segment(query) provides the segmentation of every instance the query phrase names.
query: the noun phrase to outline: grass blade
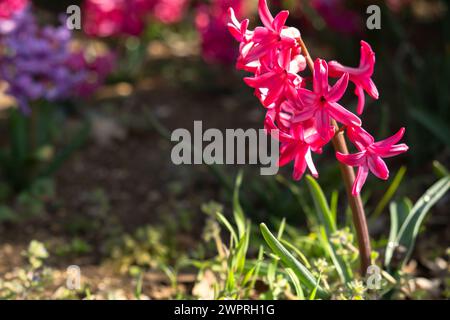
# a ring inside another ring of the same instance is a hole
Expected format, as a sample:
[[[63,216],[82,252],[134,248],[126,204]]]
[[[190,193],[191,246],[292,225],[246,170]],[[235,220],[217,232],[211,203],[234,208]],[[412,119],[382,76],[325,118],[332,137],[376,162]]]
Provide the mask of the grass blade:
[[[308,269],[302,264],[297,260],[294,257],[269,230],[263,222],[260,226],[261,231],[266,242],[271,249],[281,260],[285,267],[292,269],[299,279],[299,281],[305,285],[308,289],[313,290],[317,285],[317,281]],[[318,296],[322,298],[326,298],[330,296],[325,290],[318,286],[317,291]]]
[[[305,299],[302,287],[298,278],[294,272],[291,268],[286,268],[285,270],[290,278],[294,286],[295,292],[296,290],[296,295],[300,300],[304,300]]]
[[[234,217],[238,230],[239,237],[242,237],[246,230],[244,213],[239,201],[239,192],[242,181],[243,175],[243,171],[241,170],[238,174],[236,179],[235,184],[233,195],[233,211]]]

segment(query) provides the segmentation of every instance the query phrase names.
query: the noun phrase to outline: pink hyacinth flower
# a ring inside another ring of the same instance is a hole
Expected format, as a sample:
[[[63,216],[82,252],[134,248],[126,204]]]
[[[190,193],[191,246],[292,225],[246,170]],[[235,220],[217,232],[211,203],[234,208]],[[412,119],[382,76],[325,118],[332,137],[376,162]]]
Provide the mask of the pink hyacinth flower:
[[[337,151],[336,156],[339,161],[350,166],[357,166],[358,168],[357,176],[353,185],[352,192],[354,196],[358,196],[367,178],[369,170],[370,171],[379,178],[385,180],[387,180],[389,176],[389,171],[385,163],[382,158],[392,157],[407,151],[409,147],[405,144],[396,144],[404,135],[405,129],[401,128],[396,134],[384,140],[378,142],[374,142],[374,138],[361,127],[349,127],[347,130],[348,137],[355,145],[360,152],[353,154],[343,154]]]
[[[300,103],[303,107],[293,118],[293,122],[301,122],[314,118],[317,130],[323,139],[327,139],[329,134],[331,123],[330,125],[331,118],[345,125],[352,126],[361,126],[361,120],[355,115],[337,103],[344,94],[348,84],[349,75],[344,73],[334,86],[330,87],[328,83],[328,70],[327,63],[321,59],[316,59],[314,64],[313,87],[313,91],[302,88],[298,89],[298,94],[300,99]]]
[[[291,128],[289,133],[279,130],[274,123],[274,112],[272,110],[268,111],[265,120],[265,128],[268,133],[272,135],[272,130],[278,130],[278,135],[277,137],[281,144],[280,151],[280,157],[277,165],[281,167],[286,165],[292,161],[294,162],[293,180],[300,180],[308,166],[311,173],[314,177],[318,177],[318,173],[314,165],[311,154],[312,146],[306,142],[304,128],[300,125],[296,125]]]
[[[360,55],[360,60],[359,67],[356,68],[344,66],[336,61],[331,61],[328,63],[330,76],[335,77],[340,77],[344,73],[348,73],[350,81],[351,81],[356,85],[355,92],[358,98],[357,113],[362,114],[365,102],[364,90],[374,99],[378,99],[379,95],[377,88],[371,78],[374,70],[375,58],[375,54],[372,50],[369,44],[364,41],[361,41]]]
[[[228,27],[237,40],[241,39],[246,40],[244,44],[241,43],[240,54],[237,66],[242,69],[247,70],[246,67],[273,51],[288,49],[297,46],[297,40],[300,36],[300,32],[296,28],[284,26],[289,14],[287,10],[282,11],[274,18],[269,11],[266,0],[259,0],[258,7],[259,15],[264,27],[256,27],[254,31],[250,34],[243,32],[242,27],[249,25],[245,20],[238,26],[231,15],[230,19],[233,23]],[[249,38],[245,37],[247,34],[252,37]]]
[[[278,106],[281,102],[287,98],[294,99],[297,95],[296,89],[298,88],[302,80],[302,79],[297,73],[298,71],[306,68],[306,62],[303,56],[299,55],[292,57],[291,50],[284,50],[277,57],[273,52],[268,60],[261,59],[261,66],[258,73],[253,77],[249,77],[243,78],[247,85],[258,90],[257,95],[260,99],[263,105],[267,108]]]

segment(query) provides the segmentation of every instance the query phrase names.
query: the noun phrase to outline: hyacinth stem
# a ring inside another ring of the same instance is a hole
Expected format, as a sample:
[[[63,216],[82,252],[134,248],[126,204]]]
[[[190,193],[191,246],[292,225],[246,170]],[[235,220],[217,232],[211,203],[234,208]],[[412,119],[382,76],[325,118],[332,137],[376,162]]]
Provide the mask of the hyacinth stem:
[[[371,263],[371,248],[369,235],[364,208],[362,201],[360,196],[352,196],[352,187],[355,180],[355,174],[353,168],[344,164],[339,162],[341,172],[345,185],[348,200],[352,213],[354,226],[356,230],[360,257],[361,274],[365,276],[367,269]],[[336,133],[332,139],[332,143],[335,150],[344,154],[348,154],[348,150],[345,138],[336,121],[332,120],[332,124],[335,128]],[[314,63],[301,37],[299,39],[299,43],[301,47],[302,53],[306,60],[308,66],[312,73],[314,72]]]

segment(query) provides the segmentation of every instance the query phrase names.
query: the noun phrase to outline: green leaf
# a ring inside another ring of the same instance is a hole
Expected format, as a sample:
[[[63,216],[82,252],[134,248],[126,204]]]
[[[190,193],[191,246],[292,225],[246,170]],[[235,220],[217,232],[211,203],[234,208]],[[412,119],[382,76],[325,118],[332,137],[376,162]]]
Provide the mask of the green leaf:
[[[306,179],[315,205],[316,211],[319,217],[319,221],[324,222],[319,228],[324,228],[324,232],[321,232],[320,235],[323,241],[323,245],[332,260],[341,279],[345,283],[351,281],[352,276],[351,269],[347,262],[340,256],[336,253],[337,249],[337,244],[335,244],[330,240],[332,236],[336,231],[336,227],[333,215],[330,210],[325,196],[320,186],[314,178],[307,174]]]
[[[232,238],[235,243],[238,243],[238,238],[235,231],[229,221],[221,213],[217,212],[216,211],[216,215],[219,221],[227,228],[230,233]]]
[[[282,238],[286,225],[286,220],[284,217],[281,222],[278,230],[277,237],[280,240]]]
[[[447,176],[449,176],[450,174],[449,172],[444,165],[442,165],[439,161],[435,160],[433,162],[433,169],[436,175],[440,178]]]
[[[301,260],[301,261],[307,268],[311,268],[311,266],[305,255],[292,244],[287,241],[283,239],[279,239],[281,243],[287,247],[297,255]]]
[[[315,287],[311,293],[309,297],[309,300],[314,300],[317,293],[319,287],[320,281],[322,274],[320,274],[317,280],[316,286]]]
[[[263,222],[260,227],[262,234],[266,242],[271,249],[281,260],[285,267],[292,269],[299,279],[299,281],[305,285],[308,289],[312,290],[317,286],[317,281],[308,269],[304,265],[294,258],[294,257],[269,230]],[[327,291],[318,286],[317,291],[318,296],[322,298],[326,298],[330,296]]]
[[[373,220],[377,219],[394,195],[401,183],[406,172],[406,167],[402,166],[397,173],[394,178],[392,182],[385,193],[382,198],[377,205],[371,217],[372,221]]]
[[[236,248],[236,256],[235,254],[236,262],[236,271],[240,273],[244,270],[247,252],[248,251],[250,232],[250,223],[247,223],[246,232],[242,235]]]
[[[296,296],[299,297],[300,300],[304,300],[305,299],[302,287],[301,286],[299,279],[292,269],[290,268],[286,268],[285,270],[290,278],[296,292]]]
[[[334,222],[335,225],[337,222],[337,212],[338,200],[339,194],[337,190],[333,190],[330,202],[330,207],[332,219]]]
[[[306,179],[311,195],[313,199],[316,210],[319,216],[319,219],[323,224],[327,230],[327,234],[330,234],[336,231],[336,226],[333,219],[333,216],[329,207],[325,196],[320,186],[315,179],[311,176],[307,174]]]
[[[411,210],[412,206],[411,201],[406,198],[399,202],[391,202],[390,207],[390,214],[391,222],[389,235],[388,239],[388,243],[386,248],[385,259],[385,266],[388,267],[392,258],[393,254],[396,244],[396,240],[400,227],[404,222],[406,218]]]
[[[233,195],[233,208],[234,218],[238,229],[238,233],[240,237],[244,234],[246,230],[244,213],[239,201],[239,192],[242,181],[243,174],[243,170],[239,171],[239,172],[235,182],[235,185]]]
[[[415,204],[410,213],[401,227],[398,235],[396,243],[407,248],[407,253],[402,262],[403,266],[409,258],[419,232],[420,227],[427,213],[434,204],[445,195],[450,186],[450,177],[447,176],[439,180],[425,192],[425,193]]]

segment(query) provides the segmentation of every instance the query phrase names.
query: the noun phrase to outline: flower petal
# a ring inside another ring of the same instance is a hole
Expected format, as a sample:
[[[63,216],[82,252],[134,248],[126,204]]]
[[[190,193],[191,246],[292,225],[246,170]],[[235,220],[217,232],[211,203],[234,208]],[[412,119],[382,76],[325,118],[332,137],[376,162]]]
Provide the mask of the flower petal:
[[[326,100],[331,102],[335,102],[340,100],[344,94],[347,88],[348,84],[349,77],[348,73],[344,73],[341,77],[330,90],[325,96]]]
[[[346,125],[353,126],[361,126],[361,120],[355,115],[336,102],[328,102],[327,104],[327,108],[332,118],[341,123]]]
[[[384,158],[392,157],[400,154],[405,152],[410,148],[405,144],[396,144],[398,145],[393,145],[388,149],[379,151],[379,155],[383,157]]]
[[[405,128],[403,126],[399,131],[390,137],[383,140],[379,141],[375,143],[374,144],[375,147],[385,147],[383,148],[389,147],[394,144],[401,140],[405,132]]]
[[[362,165],[364,166],[359,166],[356,178],[353,185],[352,190],[352,195],[355,196],[359,195],[362,188],[366,180],[368,175],[369,169],[366,165]]]
[[[304,147],[298,148],[295,158],[293,176],[294,181],[295,180],[300,180],[302,177],[305,171],[307,166],[307,162],[305,158],[305,156],[309,148],[305,145]]]
[[[387,180],[389,176],[389,171],[387,167],[385,162],[378,156],[368,156],[367,159],[368,165],[371,172],[380,179]]]
[[[363,113],[365,102],[365,94],[363,89],[360,85],[356,85],[355,91],[354,92],[355,94],[358,98],[357,110],[357,114],[361,115]]]
[[[317,101],[318,103],[318,98],[317,94],[312,91],[303,88],[299,88],[298,91],[298,96],[300,100],[300,104],[304,106],[302,107],[318,107]]]
[[[354,154],[345,154],[338,152],[336,152],[336,158],[341,162],[349,166],[360,166],[364,164],[366,160],[366,151],[362,151]]]
[[[272,23],[273,29],[277,32],[281,32],[282,29],[289,15],[289,11],[285,10],[283,10],[277,14]]]
[[[319,58],[315,60],[314,67],[314,75],[313,84],[314,92],[317,94],[322,95],[328,92],[328,69],[327,65],[325,61]]]
[[[315,118],[316,123],[315,121],[317,131],[321,138],[326,140],[328,136],[330,127],[330,116],[327,111],[323,109],[320,109],[316,111]]]
[[[361,127],[359,126],[353,127],[355,126],[349,126],[346,131],[349,138],[352,143],[355,144],[360,151],[365,150],[366,148],[374,143],[374,138],[366,131]]]
[[[258,10],[259,16],[261,20],[265,27],[272,30],[272,23],[274,19],[269,10],[266,0],[259,0],[258,6]]]
[[[305,155],[305,160],[308,167],[310,171],[312,176],[316,178],[319,176],[318,172],[316,168],[312,159],[311,152],[310,148],[308,148],[308,150]]]
[[[294,143],[288,143],[283,145],[280,149],[280,156],[278,162],[278,166],[280,167],[284,166],[290,162],[296,157],[297,153],[297,145]]]

